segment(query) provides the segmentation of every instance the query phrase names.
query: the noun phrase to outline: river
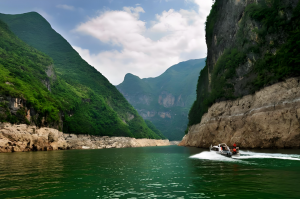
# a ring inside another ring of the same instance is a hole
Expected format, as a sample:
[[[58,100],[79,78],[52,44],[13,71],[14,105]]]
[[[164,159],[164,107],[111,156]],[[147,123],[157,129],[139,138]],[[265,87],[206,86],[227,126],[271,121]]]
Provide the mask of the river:
[[[214,154],[203,149],[172,146],[160,147],[129,148],[117,149],[83,150],[13,153],[6,153],[0,154],[0,198],[60,198],[64,199],[71,198],[148,198],[300,198],[300,150],[260,150],[242,151],[242,156],[238,159],[231,159]]]

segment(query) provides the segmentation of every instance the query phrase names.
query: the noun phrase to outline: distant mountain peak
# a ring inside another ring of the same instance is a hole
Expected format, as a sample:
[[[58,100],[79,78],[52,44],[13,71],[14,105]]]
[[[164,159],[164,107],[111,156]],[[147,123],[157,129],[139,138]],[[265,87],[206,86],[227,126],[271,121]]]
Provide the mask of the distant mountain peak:
[[[137,76],[130,73],[126,74],[123,82],[116,87],[118,89],[140,114],[143,118],[152,121],[155,126],[167,137],[171,140],[180,140],[184,134],[188,120],[187,118],[188,110],[196,98],[196,89],[197,81],[200,71],[205,65],[206,58],[199,59],[184,61],[170,67],[162,74],[156,77],[150,78],[145,78],[141,79]]]
[[[127,73],[124,78],[124,81],[128,79],[141,79],[139,77],[131,73]]]

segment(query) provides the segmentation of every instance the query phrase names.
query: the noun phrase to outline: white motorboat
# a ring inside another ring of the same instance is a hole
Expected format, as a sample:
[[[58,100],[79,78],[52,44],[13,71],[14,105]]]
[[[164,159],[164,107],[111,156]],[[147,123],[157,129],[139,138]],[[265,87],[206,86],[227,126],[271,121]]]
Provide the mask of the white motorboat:
[[[225,143],[221,143],[221,144],[216,145],[218,146],[213,146],[211,145],[209,149],[211,150],[209,151],[213,151],[217,153],[218,154],[228,157],[235,157],[240,156],[239,149],[240,148],[236,147],[235,150],[230,150],[230,149]]]

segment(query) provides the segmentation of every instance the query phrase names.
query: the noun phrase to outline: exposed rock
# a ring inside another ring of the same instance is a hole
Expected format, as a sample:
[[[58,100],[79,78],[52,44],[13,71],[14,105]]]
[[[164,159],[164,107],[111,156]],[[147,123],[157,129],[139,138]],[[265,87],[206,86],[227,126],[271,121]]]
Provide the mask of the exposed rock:
[[[47,128],[42,128],[38,129],[34,126],[29,126],[24,124],[20,125],[12,125],[8,123],[1,123],[0,128],[0,152],[4,152],[27,151],[33,151],[40,150],[38,151],[50,150],[67,149],[67,143],[63,137],[63,133],[55,129]]]
[[[170,93],[164,91],[159,95],[158,102],[161,106],[162,105],[167,108],[170,107],[172,107],[173,106],[175,101],[175,97]]]
[[[77,149],[92,149],[115,148],[137,147],[152,146],[163,146],[170,145],[169,140],[138,139],[126,137],[112,137],[104,136],[102,137],[87,135],[63,134],[63,133],[55,129],[49,128],[38,128],[35,126],[31,126],[23,124],[21,125],[14,125],[7,123],[0,123],[0,152],[10,152],[41,151],[54,150]]]
[[[46,72],[47,76],[53,80],[54,82],[56,79],[56,77],[53,65],[49,65],[51,66],[48,66],[45,72]]]
[[[171,113],[167,112],[159,112],[158,115],[162,118],[172,118]]]
[[[152,111],[142,110],[137,110],[140,115],[145,119],[147,119],[155,116],[157,113],[156,111]]]
[[[127,114],[127,118],[130,122],[133,118],[134,120],[134,115],[131,114],[127,112],[126,116]]]
[[[214,104],[202,118],[201,123],[191,126],[187,135],[186,134],[179,145],[182,146],[208,147],[212,144],[216,144],[224,142],[230,145],[234,143],[243,148],[300,148],[300,78],[290,78],[284,82],[278,83],[260,90],[253,95],[247,95],[240,99],[233,101],[226,101]]]
[[[177,145],[182,141],[170,141],[170,145]]]
[[[48,77],[47,79],[43,80],[42,81],[42,82],[47,88],[51,93],[51,83],[56,80],[56,77],[53,65],[51,65],[47,67],[45,71]]]
[[[9,82],[5,82],[5,84],[10,85],[14,86],[13,85],[15,84]]]
[[[63,115],[62,113],[58,113],[59,115],[59,119],[58,123],[50,123],[45,122],[47,118],[41,116],[41,113],[38,113],[33,107],[32,108],[30,103],[26,103],[28,102],[24,99],[22,98],[17,98],[9,96],[0,96],[0,103],[4,105],[3,107],[0,107],[0,118],[2,117],[4,120],[9,114],[14,115],[18,115],[19,120],[18,123],[26,123],[25,118],[30,125],[35,125],[37,120],[38,120],[38,117],[41,117],[41,123],[39,124],[43,127],[49,127],[59,129],[63,129]],[[20,113],[17,112],[20,110]]]

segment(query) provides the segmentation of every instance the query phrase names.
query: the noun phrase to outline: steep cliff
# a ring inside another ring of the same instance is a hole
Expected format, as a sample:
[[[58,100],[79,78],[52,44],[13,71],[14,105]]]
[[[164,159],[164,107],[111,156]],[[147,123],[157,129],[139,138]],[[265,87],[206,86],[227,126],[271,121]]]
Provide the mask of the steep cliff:
[[[253,95],[247,95],[240,99],[231,101],[225,101],[217,103],[210,107],[207,113],[202,118],[201,123],[191,126],[188,133],[183,139],[179,145],[185,146],[208,147],[212,144],[216,144],[224,142],[231,145],[234,143],[243,148],[300,148],[300,78],[291,78],[287,80],[267,87],[257,92]]]
[[[152,121],[155,126],[170,140],[180,140],[184,134],[188,122],[187,115],[192,104],[196,97],[195,89],[199,72],[204,66],[205,62],[205,59],[199,59],[195,60],[191,60],[177,64],[171,67],[161,75],[157,77],[140,79],[140,78],[131,74],[127,74],[121,84],[116,87],[134,107],[144,119]]]
[[[291,127],[295,133],[288,138],[289,130],[284,130],[276,137],[271,124],[275,124],[274,120],[278,119],[279,125],[285,126],[284,122],[277,117],[266,117],[270,127],[258,127],[255,131],[253,126],[260,126],[257,115],[251,116],[256,107],[255,97],[259,92],[262,96],[265,89],[273,85],[291,78],[300,76],[300,50],[299,46],[300,36],[300,9],[299,0],[280,1],[276,0],[232,0],[228,1],[216,0],[206,21],[206,40],[208,48],[208,55],[205,68],[201,71],[197,88],[197,98],[189,113],[189,133],[181,144],[190,143],[195,139],[193,146],[207,147],[209,141],[214,143],[214,137],[216,142],[223,140],[230,143],[237,141],[245,147],[260,147],[250,141],[260,143],[262,147],[288,147],[299,146],[290,140],[297,137],[300,132],[297,126],[297,115],[291,116],[293,122]],[[235,116],[235,112],[228,109],[216,116],[222,116],[222,121],[227,120],[233,123],[240,121],[243,125],[226,123],[226,125],[221,122],[222,130],[217,127],[213,130],[210,123],[204,121],[217,119],[209,114],[216,107],[221,107],[233,103],[239,103],[243,96],[247,96],[250,104],[247,108],[248,112],[237,113],[245,120]],[[267,100],[273,99],[272,103],[280,103],[284,100],[278,98],[277,93],[285,91],[280,85],[276,92],[269,92]],[[259,109],[265,114],[276,114],[279,109],[269,110]],[[234,133],[239,133],[239,136],[246,136],[249,142],[236,139]],[[289,109],[288,103],[282,103],[281,110]],[[294,96],[288,96],[286,100],[294,100]],[[262,139],[268,135],[269,141]],[[232,128],[229,134],[226,128]],[[272,135],[276,141],[271,142]],[[254,138],[247,137],[249,134]],[[295,90],[299,88],[294,85]],[[203,129],[210,129],[209,131]]]
[[[161,138],[161,136],[152,131],[137,112],[126,100],[113,85],[94,68],[86,63],[70,45],[66,40],[53,30],[48,22],[37,13],[27,13],[19,15],[7,15],[1,14],[0,19],[5,20],[8,24],[1,22],[1,46],[0,68],[1,72],[0,93],[1,100],[0,115],[1,122],[7,121],[13,123],[31,123],[41,127],[45,126],[52,127],[62,130],[66,133],[103,135],[114,136],[124,136],[140,138]],[[12,30],[18,37],[17,37],[10,31]]]

